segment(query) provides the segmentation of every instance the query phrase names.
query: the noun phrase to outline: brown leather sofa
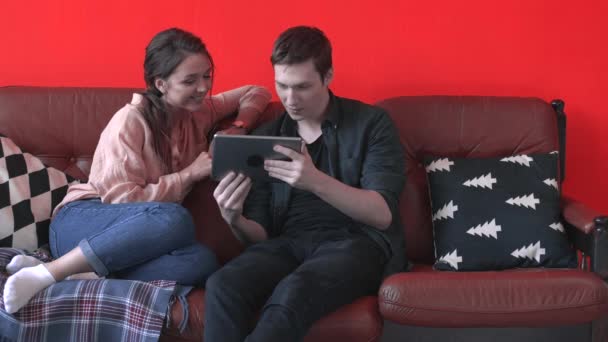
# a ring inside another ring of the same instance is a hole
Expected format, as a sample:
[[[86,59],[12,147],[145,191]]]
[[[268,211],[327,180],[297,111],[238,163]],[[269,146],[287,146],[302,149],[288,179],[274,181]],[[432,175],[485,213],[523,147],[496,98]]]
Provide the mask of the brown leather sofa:
[[[407,181],[401,202],[408,257],[415,264],[411,271],[393,275],[385,280],[377,296],[363,298],[323,318],[314,325],[304,341],[486,341],[490,339],[497,341],[608,341],[608,223],[605,217],[574,200],[563,198],[562,212],[571,241],[582,253],[582,269],[522,269],[482,272],[446,272],[432,270],[434,258],[430,203],[422,157],[427,154],[473,157],[497,156],[503,154],[546,152],[559,149],[564,157],[565,121],[562,102],[556,101],[553,107],[540,99],[525,98],[420,96],[385,99],[377,104],[389,112],[398,127],[407,156]],[[0,132],[10,137],[24,150],[40,157],[46,163],[81,179],[86,179],[94,149],[100,133],[112,114],[129,100],[134,89],[118,88],[68,88],[0,87]],[[195,187],[183,204],[191,210],[198,228],[198,238],[212,248],[224,263],[243,250],[222,220],[212,197],[213,181],[203,181]],[[187,328],[181,332],[177,329],[183,317],[182,304],[177,300],[171,308],[171,320],[161,336],[162,341],[201,341],[204,309],[204,290],[196,289],[187,298],[189,311]],[[262,120],[267,120],[281,113],[281,104],[271,103]],[[529,131],[522,127],[535,127]]]
[[[407,182],[400,204],[405,231],[408,258],[416,265],[411,272],[397,274],[385,279],[378,296],[380,312],[385,321],[383,341],[585,341],[608,342],[608,226],[606,218],[573,199],[562,198],[562,217],[571,241],[584,255],[586,269],[516,269],[503,271],[465,272],[434,271],[431,267],[434,257],[430,201],[425,169],[421,161],[425,155],[475,158],[560,151],[562,180],[564,179],[565,125],[564,103],[557,99],[550,104],[535,98],[422,96],[390,98],[377,103],[391,114],[401,135],[401,141],[406,151]]]

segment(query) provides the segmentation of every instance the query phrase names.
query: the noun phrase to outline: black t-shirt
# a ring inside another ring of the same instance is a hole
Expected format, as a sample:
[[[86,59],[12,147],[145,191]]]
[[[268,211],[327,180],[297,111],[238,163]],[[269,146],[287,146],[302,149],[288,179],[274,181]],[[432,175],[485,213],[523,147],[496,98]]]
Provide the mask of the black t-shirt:
[[[284,226],[287,233],[295,233],[307,231],[314,231],[320,229],[326,231],[329,229],[344,229],[352,226],[353,222],[351,218],[310,192],[294,188],[291,190],[291,196]],[[321,134],[313,143],[307,145],[307,149],[316,167],[321,171],[327,174],[329,173],[329,159],[327,150]]]

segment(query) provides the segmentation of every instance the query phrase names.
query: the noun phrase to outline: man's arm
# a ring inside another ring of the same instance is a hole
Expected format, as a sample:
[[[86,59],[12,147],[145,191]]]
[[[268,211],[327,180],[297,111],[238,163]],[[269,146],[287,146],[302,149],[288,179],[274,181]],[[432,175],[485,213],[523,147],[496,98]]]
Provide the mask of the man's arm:
[[[392,214],[387,204],[381,195],[375,191],[355,188],[345,184],[322,172],[315,167],[305,145],[302,148],[302,154],[277,144],[274,150],[289,157],[293,161],[285,161],[269,160],[265,161],[265,168],[271,177],[280,179],[294,187],[311,192],[343,213],[355,220],[382,230],[387,229],[392,221]]]
[[[323,173],[322,172],[317,184],[313,186],[313,193],[319,197],[356,221],[363,223],[381,230],[387,229],[392,224],[392,214],[384,198],[377,191],[356,188],[345,184]]]
[[[241,214],[237,218],[232,224],[229,223],[230,228],[235,236],[240,241],[244,244],[247,245],[266,240],[267,236],[265,229],[261,225],[254,221],[246,218]]]
[[[397,212],[398,198],[405,182],[404,169],[404,154],[395,127],[386,113],[382,112],[378,116],[369,132],[368,143],[361,172],[361,188],[356,188],[343,183],[320,171],[316,168],[304,145],[301,153],[277,145],[274,150],[289,157],[293,161],[265,161],[265,168],[271,176],[282,180],[294,187],[309,191],[313,193],[345,214],[357,221],[381,230],[387,229],[393,221],[392,213]]]

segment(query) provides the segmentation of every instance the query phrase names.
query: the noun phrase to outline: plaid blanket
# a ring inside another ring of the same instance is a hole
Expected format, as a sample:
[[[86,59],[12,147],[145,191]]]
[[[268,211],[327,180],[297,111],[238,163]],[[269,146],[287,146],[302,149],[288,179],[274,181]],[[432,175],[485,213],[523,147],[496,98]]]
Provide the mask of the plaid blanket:
[[[56,283],[38,294],[18,312],[12,315],[5,311],[2,297],[0,294],[0,342],[27,341],[71,341],[75,342],[94,341],[158,341],[169,303],[174,300],[175,283],[166,281],[147,282],[112,279],[99,279],[97,280],[69,280]],[[0,289],[3,289],[8,275],[5,268],[15,254],[32,255],[44,261],[49,261],[49,255],[42,252],[30,253],[20,250],[8,248],[0,248]]]

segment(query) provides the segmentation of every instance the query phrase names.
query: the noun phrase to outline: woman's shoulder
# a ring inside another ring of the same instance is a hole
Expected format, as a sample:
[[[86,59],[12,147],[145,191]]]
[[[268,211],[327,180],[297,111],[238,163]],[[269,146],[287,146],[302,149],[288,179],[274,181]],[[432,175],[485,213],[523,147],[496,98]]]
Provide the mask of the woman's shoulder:
[[[126,104],[121,108],[114,114],[113,118],[121,119],[125,120],[126,119],[135,119],[139,120],[139,119],[143,120],[143,113],[145,104],[148,100],[142,95],[134,92],[131,102]]]
[[[116,131],[120,131],[136,129],[138,127],[146,126],[143,114],[143,105],[145,98],[140,94],[133,94],[133,100],[129,103],[126,104],[115,113],[110,120],[105,130],[111,129]]]

